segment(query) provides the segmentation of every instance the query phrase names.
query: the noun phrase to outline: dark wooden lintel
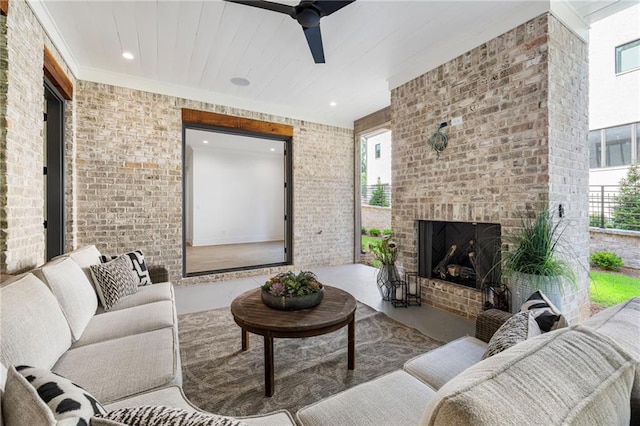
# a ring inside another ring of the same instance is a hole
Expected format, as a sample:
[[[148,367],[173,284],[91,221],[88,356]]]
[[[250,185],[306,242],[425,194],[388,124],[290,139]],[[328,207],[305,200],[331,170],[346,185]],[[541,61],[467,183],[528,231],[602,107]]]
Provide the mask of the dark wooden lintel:
[[[44,50],[44,74],[58,90],[65,100],[71,100],[73,96],[73,84],[64,71],[49,49],[45,45]]]
[[[182,121],[185,123],[197,124],[228,128],[264,134],[289,137],[293,137],[293,126],[257,120],[210,112],[182,108]]]

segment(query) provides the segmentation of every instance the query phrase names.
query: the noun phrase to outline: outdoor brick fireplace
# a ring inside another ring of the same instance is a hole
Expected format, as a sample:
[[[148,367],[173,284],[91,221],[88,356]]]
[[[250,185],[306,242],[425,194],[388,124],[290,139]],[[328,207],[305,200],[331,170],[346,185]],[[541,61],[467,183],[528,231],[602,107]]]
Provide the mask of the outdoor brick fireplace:
[[[545,210],[557,212],[559,203],[564,205],[565,237],[572,242],[574,269],[578,277],[578,288],[565,296],[567,305],[576,306],[563,313],[571,320],[587,318],[588,314],[588,243],[587,192],[588,188],[587,113],[587,45],[550,14],[543,14],[391,91],[392,138],[392,225],[399,248],[398,265],[408,271],[419,271],[422,302],[473,320],[482,309],[482,281],[498,278],[485,273],[493,263],[488,261],[509,249],[506,243],[508,236],[521,226],[521,217]],[[448,145],[438,155],[428,141],[444,121],[451,123],[442,130],[448,137]],[[459,255],[444,266],[444,276],[433,271],[454,244]],[[471,262],[459,254],[476,251],[475,279],[470,272]],[[441,239],[433,240],[434,229]],[[479,267],[476,260],[485,256]],[[473,250],[468,243],[475,239]]]
[[[426,221],[420,220],[418,224],[418,276],[425,278],[435,278],[475,289],[481,289],[484,284],[491,285],[499,282],[500,272],[500,224],[487,223],[436,221]]]

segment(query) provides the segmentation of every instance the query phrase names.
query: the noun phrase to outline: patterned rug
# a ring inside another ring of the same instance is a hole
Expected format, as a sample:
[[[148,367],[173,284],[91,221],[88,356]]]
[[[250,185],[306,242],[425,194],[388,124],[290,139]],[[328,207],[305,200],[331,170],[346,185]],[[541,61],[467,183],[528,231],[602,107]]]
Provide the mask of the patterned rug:
[[[443,344],[410,328],[359,302],[356,314],[356,362],[354,371],[347,370],[347,338],[346,327],[331,334],[301,339],[274,339],[275,391],[272,398],[264,396],[263,337],[250,334],[250,349],[245,352],[241,352],[241,329],[234,323],[229,307],[179,316],[179,334],[183,375],[183,388],[187,397],[201,409],[221,415],[242,416],[265,413],[284,408],[294,415],[299,408],[389,372],[402,368],[405,361]]]

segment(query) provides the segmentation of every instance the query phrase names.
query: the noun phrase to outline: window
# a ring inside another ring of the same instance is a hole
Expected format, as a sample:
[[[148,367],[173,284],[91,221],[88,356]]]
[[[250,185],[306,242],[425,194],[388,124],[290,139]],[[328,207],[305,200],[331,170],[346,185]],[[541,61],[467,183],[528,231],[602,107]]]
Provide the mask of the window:
[[[588,136],[589,156],[589,166],[591,169],[604,167],[621,167],[628,166],[635,162],[640,162],[640,122],[636,122],[631,124],[590,131]]]
[[[589,131],[589,150],[590,168],[597,168],[601,167],[602,144],[601,139],[601,130]]]
[[[381,154],[381,144],[379,143],[375,145],[375,158],[380,158]]]
[[[606,129],[605,132],[606,156],[606,166],[611,167],[629,165],[631,164],[631,125],[627,125]]]
[[[615,51],[616,74],[624,73],[624,72],[640,68],[640,39],[627,43],[616,48]]]

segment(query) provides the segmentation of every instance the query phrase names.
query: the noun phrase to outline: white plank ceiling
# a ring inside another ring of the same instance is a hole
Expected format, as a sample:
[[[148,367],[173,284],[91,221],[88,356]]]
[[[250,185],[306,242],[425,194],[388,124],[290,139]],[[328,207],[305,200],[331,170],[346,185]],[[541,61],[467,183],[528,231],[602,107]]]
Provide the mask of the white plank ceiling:
[[[391,89],[550,9],[550,1],[388,1],[358,0],[320,22],[327,64],[314,64],[300,25],[287,15],[217,0],[157,1],[29,0],[30,5],[78,78],[128,87],[343,127],[353,127],[353,121],[388,105]],[[569,2],[569,8],[577,20],[582,23],[637,2],[620,0]],[[230,81],[234,77],[247,78],[251,84],[245,87],[234,86]],[[127,61],[121,57],[123,51],[132,52],[135,60]],[[298,2],[282,1],[292,6]]]

